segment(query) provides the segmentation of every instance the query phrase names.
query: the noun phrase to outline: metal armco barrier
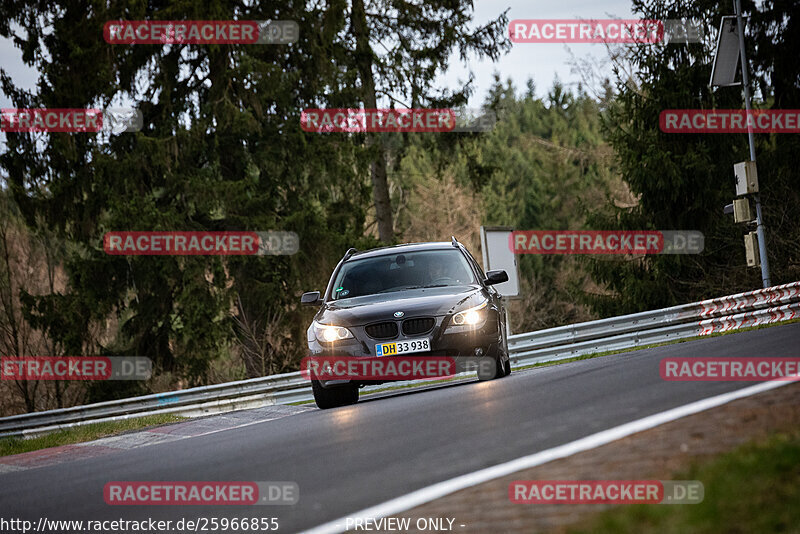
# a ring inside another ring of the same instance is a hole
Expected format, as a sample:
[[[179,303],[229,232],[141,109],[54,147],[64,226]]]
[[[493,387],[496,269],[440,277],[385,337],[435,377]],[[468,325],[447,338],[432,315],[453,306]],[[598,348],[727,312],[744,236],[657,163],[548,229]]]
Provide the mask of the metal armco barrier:
[[[509,336],[508,341],[512,364],[516,367],[570,358],[587,354],[632,348],[690,337],[707,335],[800,318],[800,281],[784,285],[662,309]],[[190,417],[276,404],[286,404],[314,400],[309,383],[298,371],[271,376],[75,407],[0,418],[0,437],[19,436],[29,437],[84,424],[168,413]],[[430,380],[416,380],[394,384],[425,386]],[[381,385],[365,387],[361,393],[368,393],[388,387]],[[474,373],[464,373],[461,378],[469,378]]]
[[[689,337],[705,335],[788,320],[800,316],[800,281],[788,284],[672,307],[510,336],[509,347],[513,362],[521,365],[573,357],[585,354],[623,349]]]

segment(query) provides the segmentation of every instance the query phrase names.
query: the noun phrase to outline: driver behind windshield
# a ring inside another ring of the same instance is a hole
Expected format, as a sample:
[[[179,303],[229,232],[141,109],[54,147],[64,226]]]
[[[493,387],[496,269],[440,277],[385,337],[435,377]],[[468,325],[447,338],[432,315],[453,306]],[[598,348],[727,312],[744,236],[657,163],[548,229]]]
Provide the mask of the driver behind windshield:
[[[442,254],[431,254],[427,264],[427,278],[426,285],[451,285],[457,282],[462,282],[464,272],[462,266],[453,261],[452,257]]]
[[[428,263],[428,278],[427,283],[432,284],[441,283],[449,279],[446,268],[444,258],[433,254]]]

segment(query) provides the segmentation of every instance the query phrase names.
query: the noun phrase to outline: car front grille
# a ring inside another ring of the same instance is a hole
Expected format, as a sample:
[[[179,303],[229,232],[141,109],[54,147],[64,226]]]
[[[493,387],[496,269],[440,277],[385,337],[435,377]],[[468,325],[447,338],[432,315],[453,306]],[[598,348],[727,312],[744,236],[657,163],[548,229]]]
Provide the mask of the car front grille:
[[[365,329],[366,333],[371,337],[375,339],[390,339],[396,337],[398,333],[398,328],[396,322],[383,322],[366,326]]]
[[[433,329],[435,322],[435,318],[415,318],[411,319],[408,319],[403,322],[402,330],[405,335],[417,335],[426,333]]]

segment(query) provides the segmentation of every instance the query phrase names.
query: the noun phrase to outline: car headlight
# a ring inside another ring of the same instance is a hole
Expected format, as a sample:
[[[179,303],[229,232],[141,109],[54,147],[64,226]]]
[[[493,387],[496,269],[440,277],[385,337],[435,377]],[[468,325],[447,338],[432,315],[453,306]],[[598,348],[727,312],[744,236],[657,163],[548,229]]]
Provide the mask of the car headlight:
[[[321,342],[330,343],[341,340],[353,338],[352,333],[346,328],[333,325],[326,325],[313,321],[313,327],[314,333],[317,339]]]
[[[486,301],[479,305],[462,311],[456,314],[452,317],[451,324],[457,326],[464,326],[477,328],[481,326],[486,322],[488,301]]]

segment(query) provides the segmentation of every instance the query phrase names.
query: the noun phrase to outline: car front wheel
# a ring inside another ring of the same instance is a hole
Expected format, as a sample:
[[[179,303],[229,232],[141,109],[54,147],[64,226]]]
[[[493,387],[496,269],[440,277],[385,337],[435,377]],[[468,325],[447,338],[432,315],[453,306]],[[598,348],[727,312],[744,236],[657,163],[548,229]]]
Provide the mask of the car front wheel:
[[[321,409],[327,409],[354,404],[358,401],[359,395],[358,386],[352,385],[340,386],[329,388],[325,388],[316,380],[312,380],[312,389],[316,405]]]
[[[488,381],[506,376],[504,365],[501,358],[487,357],[478,365],[477,376],[480,381]]]

